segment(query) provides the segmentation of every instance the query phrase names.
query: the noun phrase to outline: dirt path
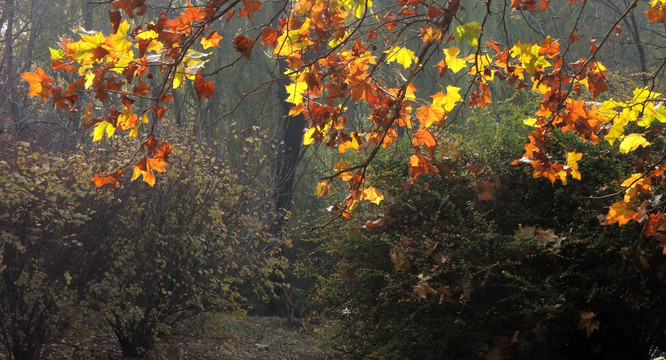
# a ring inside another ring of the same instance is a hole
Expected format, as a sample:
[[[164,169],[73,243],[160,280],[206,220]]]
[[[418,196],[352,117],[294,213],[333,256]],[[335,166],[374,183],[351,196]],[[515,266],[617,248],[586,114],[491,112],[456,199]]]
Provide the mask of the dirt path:
[[[161,340],[155,350],[150,353],[148,359],[161,360],[251,360],[257,359],[268,360],[317,360],[332,359],[324,351],[317,347],[315,336],[310,332],[288,325],[286,319],[275,317],[247,317],[242,319],[205,319],[184,324],[176,330],[182,335],[175,335]],[[46,347],[42,355],[44,359],[63,360],[80,360],[87,359],[112,360],[123,359],[114,337],[104,333],[91,334],[87,339],[79,340],[64,338]]]

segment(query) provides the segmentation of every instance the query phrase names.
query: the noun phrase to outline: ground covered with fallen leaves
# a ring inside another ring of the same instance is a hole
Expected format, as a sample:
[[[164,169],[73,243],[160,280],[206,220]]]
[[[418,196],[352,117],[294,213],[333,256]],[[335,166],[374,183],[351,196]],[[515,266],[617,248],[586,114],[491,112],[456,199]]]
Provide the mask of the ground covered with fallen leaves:
[[[176,329],[176,334],[160,340],[156,349],[150,352],[148,359],[162,360],[189,359],[243,360],[248,359],[277,360],[318,360],[332,357],[317,346],[315,336],[312,331],[297,325],[290,325],[286,318],[249,316],[242,319],[198,319],[184,323]],[[42,355],[44,359],[61,359],[65,360],[84,359],[124,359],[114,336],[103,331],[93,331],[83,340],[81,336],[67,335],[62,337],[46,347]],[[1,353],[0,359],[5,359]]]

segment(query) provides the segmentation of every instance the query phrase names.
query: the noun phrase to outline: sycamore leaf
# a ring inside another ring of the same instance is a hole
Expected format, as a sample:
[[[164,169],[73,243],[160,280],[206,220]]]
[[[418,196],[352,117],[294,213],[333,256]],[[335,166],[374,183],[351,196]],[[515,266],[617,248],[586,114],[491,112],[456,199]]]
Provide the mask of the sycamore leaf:
[[[98,123],[93,132],[93,142],[99,141],[103,138],[105,133],[106,133],[107,137],[111,137],[114,133],[116,129],[116,127],[109,123],[105,121],[101,121],[103,122]]]
[[[384,198],[383,194],[374,188],[375,187],[369,186],[371,187],[364,188],[361,196],[361,200],[369,200],[369,201],[378,205]]]
[[[195,92],[199,100],[203,97],[210,98],[214,93],[215,86],[213,82],[209,81],[204,81],[201,74],[196,74],[194,85]]]
[[[595,319],[595,313],[581,310],[580,309],[579,314],[581,318],[578,325],[578,329],[586,331],[588,339],[594,330],[599,330],[600,321]]]
[[[458,54],[460,53],[460,49],[454,46],[443,50],[445,57],[445,62],[448,68],[449,68],[455,73],[459,72],[459,71],[467,66],[467,61],[463,58],[458,58]]]
[[[581,175],[579,171],[578,170],[579,166],[577,162],[581,159],[583,154],[582,153],[574,152],[569,152],[568,151],[567,156],[566,164],[570,167],[571,171],[571,175],[574,179],[581,180]]]
[[[52,83],[54,79],[47,76],[43,70],[39,67],[37,67],[36,72],[25,72],[20,75],[25,81],[29,83],[30,87],[28,94],[28,96],[42,96],[43,100],[46,101]]]
[[[637,216],[637,212],[629,208],[627,203],[623,201],[619,201],[610,206],[608,213],[606,217],[606,224],[611,225],[617,222],[619,226],[622,226]]]
[[[328,181],[321,181],[317,186],[317,197],[322,198],[320,197],[324,197],[329,193],[330,189],[330,182]]]
[[[413,51],[404,47],[393,46],[384,52],[387,54],[386,59],[387,62],[396,62],[402,65],[406,69],[410,67],[413,61],[417,60]]]
[[[458,26],[454,31],[454,36],[456,40],[460,43],[463,39],[476,49],[478,45],[479,38],[482,30],[481,25],[476,22],[472,22],[462,25]]]
[[[205,37],[201,39],[201,42],[203,49],[207,49],[211,47],[220,47],[219,45],[219,41],[223,39],[223,37],[217,33],[217,30],[211,30],[211,31],[208,36]]]
[[[119,170],[112,174],[96,174],[91,180],[91,182],[94,182],[96,187],[101,187],[109,183],[109,189],[113,188],[116,186],[121,184],[120,176],[122,175],[124,171],[123,169],[119,169]]]
[[[241,53],[249,62],[252,50],[256,40],[250,39],[239,33],[236,36],[233,41],[233,44],[235,51]]]
[[[628,153],[636,149],[641,146],[646,147],[650,145],[650,144],[641,134],[633,133],[632,134],[626,135],[623,139],[620,145],[619,151],[624,154]]]

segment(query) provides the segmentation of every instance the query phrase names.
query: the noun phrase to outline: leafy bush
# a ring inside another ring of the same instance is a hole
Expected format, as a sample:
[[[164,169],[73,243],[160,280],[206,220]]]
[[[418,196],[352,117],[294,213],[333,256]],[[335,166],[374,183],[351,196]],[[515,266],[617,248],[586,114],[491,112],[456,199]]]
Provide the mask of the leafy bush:
[[[94,193],[88,184],[82,184],[78,181],[79,171],[85,172],[85,158],[77,155],[61,157],[43,153],[28,142],[20,142],[4,139],[0,145],[3,149],[0,167],[0,236],[2,243],[0,250],[0,329],[2,336],[2,344],[10,359],[37,359],[44,344],[48,342],[54,330],[65,322],[74,320],[72,308],[76,304],[77,290],[86,274],[81,271],[82,248],[89,240],[85,235],[90,229],[92,211],[89,205],[110,200],[106,194]]]
[[[113,194],[123,209],[112,215],[116,228],[112,237],[96,241],[102,248],[110,251],[111,266],[102,277],[91,282],[87,299],[91,306],[100,310],[118,338],[124,354],[128,356],[139,356],[152,347],[157,336],[168,331],[170,326],[184,318],[206,311],[220,311],[240,314],[245,300],[241,293],[241,287],[249,287],[261,292],[270,274],[280,270],[281,263],[268,231],[268,216],[264,222],[261,217],[266,198],[251,184],[239,184],[236,175],[214,158],[204,145],[186,139],[178,144],[186,151],[172,157],[176,165],[148,191],[143,183],[128,184]]]
[[[94,169],[105,163],[104,155],[112,152],[127,151],[112,143],[106,143],[98,158],[91,159],[78,155],[52,155],[33,149],[34,145],[8,140],[0,164],[0,179],[4,185],[0,191],[2,251],[0,257],[0,326],[4,348],[11,358],[22,359],[39,358],[41,349],[54,333],[72,326],[81,326],[84,313],[99,313],[116,336],[125,356],[142,356],[153,347],[159,336],[167,333],[175,322],[206,311],[244,314],[248,296],[262,297],[270,284],[268,277],[282,274],[283,260],[279,254],[279,244],[268,233],[271,206],[260,186],[239,183],[238,175],[196,139],[182,136],[177,143],[183,151],[172,156],[173,168],[149,190],[145,183],[135,182],[111,189],[97,189],[79,179],[92,177]]]
[[[506,166],[515,154],[509,145],[517,142],[494,125],[494,118],[484,117],[469,120],[477,121],[474,136],[468,137],[464,143],[449,138],[450,146],[438,164],[442,178],[423,176],[419,185],[393,192],[382,209],[383,225],[368,223],[365,230],[352,230],[352,236],[341,236],[327,246],[327,251],[338,260],[335,274],[320,282],[317,295],[328,307],[324,341],[347,358],[425,359],[512,358],[647,358],[664,347],[666,323],[664,316],[666,262],[652,239],[643,237],[638,226],[600,226],[599,216],[607,199],[597,197],[607,193],[607,180],[622,171],[603,150],[588,150],[582,181],[563,186],[541,179],[531,179],[524,168]],[[389,157],[376,169],[374,183],[382,183],[384,188],[400,189],[400,180],[394,174],[404,172],[404,164]],[[576,140],[565,136],[558,139],[562,145]]]

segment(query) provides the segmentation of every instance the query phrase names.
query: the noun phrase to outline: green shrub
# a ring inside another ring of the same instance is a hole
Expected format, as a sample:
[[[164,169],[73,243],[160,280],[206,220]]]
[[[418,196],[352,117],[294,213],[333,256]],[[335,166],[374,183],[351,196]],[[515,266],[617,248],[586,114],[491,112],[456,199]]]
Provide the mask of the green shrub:
[[[607,179],[615,179],[622,170],[604,150],[585,149],[587,159],[581,165],[584,180],[563,186],[541,179],[532,179],[528,169],[507,165],[518,150],[506,144],[520,144],[510,134],[495,126],[492,118],[474,118],[475,130],[464,141],[447,139],[452,146],[441,158],[439,165],[442,177],[425,176],[413,187],[400,188],[403,178],[396,178],[395,174],[405,173],[406,165],[389,158],[375,168],[373,183],[384,189],[402,189],[387,192],[381,211],[385,220],[382,226],[361,230],[350,230],[351,236],[340,236],[325,249],[337,262],[334,274],[320,281],[317,296],[328,308],[325,315],[324,342],[348,358],[413,359],[441,359],[509,358],[526,359],[648,358],[664,347],[666,323],[662,304],[666,301],[666,263],[653,239],[644,238],[635,224],[622,227],[601,225],[599,218],[609,198],[598,197],[608,193]],[[577,141],[563,135],[558,141],[565,147]]]

